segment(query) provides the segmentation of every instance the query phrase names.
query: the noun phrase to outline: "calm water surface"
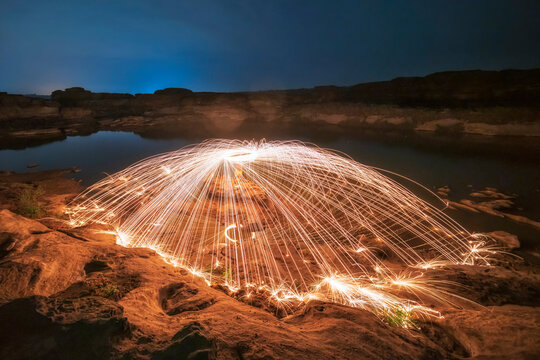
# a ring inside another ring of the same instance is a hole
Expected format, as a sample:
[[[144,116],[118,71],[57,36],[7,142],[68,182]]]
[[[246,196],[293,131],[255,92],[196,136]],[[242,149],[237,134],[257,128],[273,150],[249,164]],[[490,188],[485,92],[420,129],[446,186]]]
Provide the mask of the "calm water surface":
[[[488,186],[497,188],[504,192],[517,194],[517,213],[540,221],[540,162],[535,161],[521,162],[490,157],[472,157],[465,154],[456,155],[421,150],[405,145],[397,145],[369,140],[341,138],[337,140],[315,142],[320,146],[343,151],[361,163],[401,174],[422,184],[431,189],[446,185],[451,188],[450,199],[457,201],[463,198],[472,191]],[[106,173],[114,173],[143,158],[156,154],[175,150],[201,140],[177,138],[171,139],[155,139],[143,138],[136,134],[123,132],[99,132],[88,136],[79,136],[69,137],[65,140],[21,150],[0,150],[0,170],[12,170],[17,172],[64,168],[75,166],[83,171],[72,176],[82,180],[84,185],[88,185],[104,177]],[[537,249],[540,245],[540,232],[530,226],[519,224],[487,215],[480,215],[455,211],[448,212],[471,231],[484,231],[505,230],[518,235],[524,247],[530,249]],[[425,192],[410,183],[404,183],[421,196],[432,201],[437,201]],[[27,169],[28,163],[38,163],[38,167],[31,170]]]

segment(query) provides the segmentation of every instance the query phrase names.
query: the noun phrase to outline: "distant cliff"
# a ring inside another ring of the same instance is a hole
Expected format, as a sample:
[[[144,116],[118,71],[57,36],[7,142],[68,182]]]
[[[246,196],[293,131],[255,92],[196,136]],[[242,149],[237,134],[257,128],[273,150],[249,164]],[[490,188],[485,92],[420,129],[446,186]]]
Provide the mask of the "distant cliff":
[[[161,133],[208,137],[252,133],[264,136],[264,131],[277,131],[294,134],[322,130],[353,132],[367,130],[385,131],[436,132],[451,134],[511,135],[518,136],[540,136],[540,69],[524,70],[442,72],[422,77],[403,77],[389,81],[360,84],[348,87],[321,86],[310,89],[229,93],[194,92],[179,88],[159,90],[152,94],[138,94],[94,93],[78,87],[54,91],[49,99],[0,93],[0,138],[50,139],[105,130],[132,131],[144,134]]]

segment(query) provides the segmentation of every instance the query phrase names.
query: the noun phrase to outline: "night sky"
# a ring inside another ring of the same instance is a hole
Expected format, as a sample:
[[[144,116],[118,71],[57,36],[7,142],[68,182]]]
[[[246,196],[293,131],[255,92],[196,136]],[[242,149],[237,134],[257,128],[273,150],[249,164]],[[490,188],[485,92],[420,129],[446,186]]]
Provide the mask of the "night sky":
[[[0,0],[0,90],[15,93],[49,94],[52,90],[75,86],[82,86],[93,91],[124,92],[148,92],[167,87],[185,87],[198,91],[229,91],[310,87],[324,84],[349,85],[362,82],[384,80],[399,76],[423,75],[443,70],[526,68],[540,67],[540,1],[471,1],[438,1],[434,0],[418,1],[252,1],[156,1],[117,0],[15,1]]]

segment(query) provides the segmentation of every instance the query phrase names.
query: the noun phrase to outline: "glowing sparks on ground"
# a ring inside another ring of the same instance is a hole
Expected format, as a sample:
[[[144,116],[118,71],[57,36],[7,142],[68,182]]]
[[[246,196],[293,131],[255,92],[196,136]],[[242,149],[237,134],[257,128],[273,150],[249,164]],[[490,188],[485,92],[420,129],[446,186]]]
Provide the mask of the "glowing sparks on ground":
[[[333,152],[299,142],[252,142],[213,140],[141,161],[93,185],[77,198],[68,210],[71,225],[77,226],[94,222],[112,225],[122,246],[153,248],[167,261],[205,279],[208,284],[221,284],[233,291],[245,290],[247,299],[255,292],[264,292],[282,307],[290,303],[320,299],[368,309],[378,314],[397,314],[405,327],[411,313],[435,315],[435,311],[415,302],[421,292],[442,300],[443,296],[434,289],[435,285],[424,274],[428,269],[449,264],[485,264],[492,250],[485,247],[485,239],[469,233],[438,209],[422,200],[401,185],[372,169]],[[387,258],[418,273],[396,274]]]

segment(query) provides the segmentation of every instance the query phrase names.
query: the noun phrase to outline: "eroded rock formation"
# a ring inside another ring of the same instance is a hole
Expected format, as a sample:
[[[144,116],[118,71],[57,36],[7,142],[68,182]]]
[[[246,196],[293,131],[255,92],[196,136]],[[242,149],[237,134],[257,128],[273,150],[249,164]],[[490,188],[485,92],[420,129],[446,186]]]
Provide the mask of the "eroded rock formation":
[[[0,213],[0,358],[5,359],[173,359],[438,359],[445,358],[532,359],[540,350],[539,270],[516,260],[496,267],[451,267],[438,270],[439,278],[455,282],[458,294],[477,302],[464,302],[461,308],[441,308],[445,318],[418,320],[418,329],[405,329],[391,325],[366,311],[312,300],[291,316],[280,318],[263,307],[237,300],[189,273],[166,263],[150,249],[125,248],[116,244],[114,236],[97,226],[73,229],[51,216],[79,190],[77,182],[62,178],[65,172],[2,175],[0,192],[3,209]],[[38,201],[47,215],[37,221],[17,214],[16,194],[27,185],[40,186],[46,190]]]
[[[165,133],[185,136],[210,137],[229,136],[233,134],[246,136],[277,133],[300,134],[375,130],[379,131],[424,132],[455,135],[468,134],[540,136],[540,70],[508,70],[504,71],[470,71],[437,73],[425,77],[398,78],[391,81],[360,84],[348,87],[321,86],[310,89],[228,93],[193,92],[187,89],[163,89],[151,94],[135,94],[93,93],[79,87],[54,91],[50,100],[0,93],[0,138],[5,145],[22,146],[27,143],[60,139],[68,135],[87,134],[101,130],[132,131],[150,136]]]

